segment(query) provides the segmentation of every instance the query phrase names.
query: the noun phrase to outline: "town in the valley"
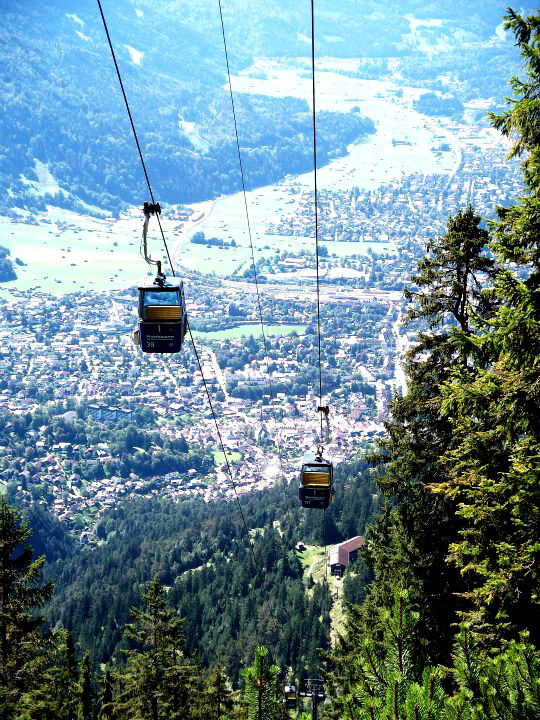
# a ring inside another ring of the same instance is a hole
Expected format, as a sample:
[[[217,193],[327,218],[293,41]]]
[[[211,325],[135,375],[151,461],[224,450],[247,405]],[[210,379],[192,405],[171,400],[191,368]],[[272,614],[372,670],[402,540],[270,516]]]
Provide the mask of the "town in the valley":
[[[188,340],[178,355],[144,355],[132,344],[132,330],[136,322],[136,289],[86,290],[57,296],[40,288],[2,290],[0,305],[0,410],[6,419],[1,438],[0,490],[48,506],[86,542],[96,542],[100,516],[123,496],[225,499],[282,481],[295,483],[302,456],[320,443],[315,258],[314,249],[295,244],[294,237],[313,237],[313,194],[287,177],[282,184],[292,199],[264,230],[282,242],[282,251],[256,249],[259,298],[252,267],[248,261],[236,273],[208,274],[182,265],[185,254],[175,258],[184,282],[188,315],[199,360]],[[323,401],[330,409],[328,429],[324,426],[324,447],[336,465],[362,451],[384,433],[393,394],[407,392],[402,356],[414,343],[417,328],[402,325],[407,309],[401,290],[408,284],[427,237],[443,233],[448,215],[471,203],[485,216],[518,194],[520,186],[518,167],[505,162],[506,149],[488,129],[455,128],[460,148],[453,173],[436,175],[406,174],[374,190],[322,191],[319,197]],[[204,217],[200,210],[187,208],[174,213],[176,231],[188,239]],[[230,245],[208,241],[208,252],[227,254]],[[350,242],[350,254],[335,254],[332,244]],[[448,151],[443,139],[435,152]]]
[[[14,492],[31,497],[34,484],[45,485],[55,514],[67,522],[84,516],[80,531],[86,539],[101,512],[114,505],[117,498],[125,495],[167,496],[177,500],[193,495],[209,500],[234,497],[233,481],[239,494],[268,486],[280,478],[294,481],[303,452],[313,449],[320,439],[315,377],[317,358],[316,330],[313,321],[314,287],[260,287],[266,312],[271,313],[266,338],[268,357],[264,353],[254,287],[224,282],[205,289],[204,297],[193,303],[189,320],[196,329],[199,318],[225,327],[223,331],[194,332],[194,339],[227,457],[223,456],[198,363],[188,343],[177,356],[143,354],[132,344],[131,331],[136,321],[134,292],[119,291],[91,292],[57,297],[23,291],[1,306],[0,408],[19,416],[35,415],[44,404],[55,409],[51,419],[63,427],[81,424],[114,430],[136,423],[142,411],[146,428],[172,440],[181,440],[212,458],[212,465],[139,477],[136,469],[123,477],[114,473],[115,454],[106,440],[87,446],[51,435],[48,423],[33,427],[25,432],[27,447],[20,458],[18,442],[3,446],[0,481]],[[405,390],[399,356],[409,343],[408,334],[399,332],[402,304],[399,292],[326,287],[321,294],[323,332],[342,316],[341,330],[323,337],[323,381],[329,391],[325,398],[330,405],[329,438],[324,437],[327,451],[337,463],[351,456],[364,443],[383,434],[389,401],[395,389]],[[130,449],[135,459],[158,454],[160,447]],[[194,295],[198,287],[193,280],[186,282],[186,296]],[[267,294],[269,289],[278,294],[271,299]],[[227,460],[232,470],[233,483],[227,469]]]

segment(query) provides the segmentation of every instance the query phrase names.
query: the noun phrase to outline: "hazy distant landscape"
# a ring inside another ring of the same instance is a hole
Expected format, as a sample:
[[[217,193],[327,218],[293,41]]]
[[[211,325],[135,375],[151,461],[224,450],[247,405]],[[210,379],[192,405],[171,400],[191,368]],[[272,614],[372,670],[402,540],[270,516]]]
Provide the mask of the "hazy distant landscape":
[[[319,188],[346,191],[356,187],[369,191],[416,173],[430,175],[455,173],[461,163],[463,131],[471,124],[468,114],[476,107],[475,116],[482,126],[487,108],[495,106],[495,98],[477,98],[458,116],[429,116],[416,111],[415,104],[429,86],[412,88],[397,82],[398,63],[387,81],[360,78],[363,62],[357,59],[323,58],[317,78],[317,106],[320,111],[338,111],[345,116],[354,113],[369,119],[367,134],[348,138],[355,141],[343,147],[343,155],[322,166],[319,175]],[[132,285],[145,270],[136,252],[140,231],[139,211],[135,210],[120,222],[100,219],[106,212],[95,212],[95,219],[55,207],[55,203],[72,204],[45,165],[36,162],[33,172],[37,180],[25,179],[26,207],[11,206],[10,215],[0,225],[0,243],[25,262],[27,267],[20,271],[17,288],[38,287],[56,292],[80,289],[97,289],[104,280],[115,288]],[[200,208],[206,215],[196,228],[209,236],[237,242],[234,249],[210,250],[190,244],[190,227],[174,221],[174,206],[164,213],[165,225],[177,250],[176,259],[184,268],[228,275],[241,271],[251,262],[243,196],[232,192],[212,203],[202,190],[198,199],[204,203]],[[262,256],[284,251],[304,251],[312,245],[309,237],[284,238],[272,235],[271,226],[288,214],[302,192],[309,192],[313,182],[312,173],[294,174],[294,148],[287,148],[281,171],[288,178],[285,182],[264,186],[248,194],[248,206],[255,240]],[[262,109],[264,96],[273,102],[294,98],[307,104],[311,90],[304,59],[273,61],[268,59],[258,61],[233,78],[233,87],[240,108],[244,98],[254,97]],[[367,242],[358,247],[334,243],[332,250],[338,257],[375,250],[379,252],[393,251],[392,244],[378,241],[376,246]],[[307,121],[303,151],[308,159],[310,151],[309,129]],[[245,148],[248,185],[250,167],[257,162]],[[191,123],[187,133],[204,132],[204,126]],[[326,141],[324,124],[319,124],[318,139],[320,144]],[[207,161],[207,146],[198,148],[201,162]],[[38,203],[49,202],[43,210],[36,209],[31,199]],[[182,196],[182,184],[179,180],[178,193]],[[449,209],[443,208],[441,217],[445,217]],[[507,146],[500,140],[501,153]]]

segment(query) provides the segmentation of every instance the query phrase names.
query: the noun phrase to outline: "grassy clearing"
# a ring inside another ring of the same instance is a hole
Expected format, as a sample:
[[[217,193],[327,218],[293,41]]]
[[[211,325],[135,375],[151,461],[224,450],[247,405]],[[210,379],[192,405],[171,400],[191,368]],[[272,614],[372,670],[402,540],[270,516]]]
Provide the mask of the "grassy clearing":
[[[331,622],[330,636],[333,645],[339,635],[343,633],[345,624],[345,615],[343,607],[343,579],[333,576],[328,572],[329,591],[332,598],[332,606],[330,614]],[[304,572],[304,578],[307,582],[308,577],[311,577],[315,583],[322,582],[326,577],[325,551],[324,547],[311,545],[307,545],[305,551],[298,553]]]
[[[49,224],[30,225],[10,222],[0,224],[0,244],[10,249],[13,258],[18,257],[26,264],[22,266],[16,265],[17,282],[7,283],[5,289],[14,288],[22,290],[37,286],[46,291],[62,293],[93,289],[100,290],[133,286],[146,271],[145,265],[138,254],[139,232],[132,232],[125,238],[116,233],[111,233],[106,225],[96,223],[91,227],[85,227],[85,216],[73,216],[72,221],[81,224],[58,231]]]
[[[332,598],[332,607],[330,613],[331,625],[330,636],[332,645],[334,645],[338,635],[342,635],[345,628],[345,613],[343,605],[343,579],[329,575],[329,581],[330,591]]]
[[[313,565],[313,573],[321,564],[324,571],[324,555],[325,557],[324,546],[306,545],[306,550],[297,554],[304,570],[304,577],[307,579],[310,569]],[[314,579],[318,579],[315,576]]]
[[[7,483],[1,482],[0,485],[0,496],[5,496],[7,492]]]
[[[208,247],[206,245],[194,244],[187,241],[180,247],[175,256],[176,261],[180,267],[184,266],[190,269],[195,270],[209,274],[215,274],[221,276],[227,276],[233,273],[239,266],[251,258],[251,251],[249,247],[240,246],[236,247],[227,247],[221,248],[216,246]],[[228,235],[227,241],[231,240]]]
[[[222,465],[225,461],[225,456],[223,452],[215,450],[213,454],[214,460],[216,466]],[[240,453],[233,451],[227,451],[227,459],[231,462],[236,462],[242,459],[242,455]]]
[[[208,340],[212,339],[216,340],[237,339],[250,336],[255,337],[261,336],[261,328],[260,324],[249,324],[223,330],[219,331],[203,332],[196,331],[194,335],[199,338]],[[265,325],[265,335],[270,336],[285,336],[296,332],[300,335],[305,333],[306,325]]]

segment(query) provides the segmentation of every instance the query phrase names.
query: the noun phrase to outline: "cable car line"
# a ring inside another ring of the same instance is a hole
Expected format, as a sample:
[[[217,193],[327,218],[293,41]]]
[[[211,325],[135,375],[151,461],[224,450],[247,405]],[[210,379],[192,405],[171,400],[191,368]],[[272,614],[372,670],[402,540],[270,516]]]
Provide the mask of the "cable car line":
[[[101,0],[97,0],[100,13],[135,141],[152,203],[145,203],[142,253],[145,260],[158,266],[158,276],[155,281],[161,291],[170,290],[164,287],[165,277],[161,272],[161,262],[152,260],[148,255],[146,242],[149,218],[151,214],[155,214],[160,230],[172,274],[176,279],[176,274],[160,219],[161,208],[155,199],[129,104],[103,10]],[[311,0],[312,42],[313,151],[314,163],[315,234],[316,248],[318,361],[319,373],[319,405],[318,410],[321,414],[321,443],[323,438],[323,414],[328,416],[328,408],[322,405],[323,392],[321,350],[320,291],[317,164],[315,85],[314,4]],[[302,468],[302,486],[309,474],[314,480],[315,489],[308,487],[308,481],[301,490],[306,490],[306,497],[313,492],[311,506],[326,508],[332,497],[332,482],[333,470],[332,463],[324,460],[322,456],[322,447],[320,444],[310,473],[304,464]],[[237,148],[254,273],[258,308],[268,370],[269,368],[268,346],[264,326],[249,214],[232,87],[221,3],[222,0],[218,0],[234,123]],[[188,318],[184,312],[181,321],[189,334],[221,449],[250,548],[252,559],[256,567],[254,546],[240,501],[228,456],[225,448],[199,355]],[[164,302],[162,307],[147,306],[161,316],[172,309]],[[326,529],[324,512],[323,521],[323,529],[325,549],[325,567],[327,587],[328,570],[326,560]],[[185,299],[182,284],[177,282],[179,294],[185,310]],[[143,304],[144,292],[147,288],[140,288],[140,304]],[[171,350],[155,349],[150,352],[171,352]],[[316,504],[324,494],[323,504]]]
[[[171,260],[167,243],[159,217],[161,210],[159,203],[156,204],[143,155],[139,141],[119,68],[100,0],[97,0],[98,5],[122,92],[142,166],[152,201],[152,205],[145,203],[144,209],[145,219],[143,230],[143,238],[144,248],[146,252],[146,236],[150,214],[155,214],[157,218],[173,277],[176,277],[173,264]],[[246,533],[247,540],[250,546],[252,558],[255,564],[255,558],[253,548],[253,541],[250,535],[243,510],[241,506],[228,457],[224,445],[206,381],[204,376],[199,354],[196,347],[188,319],[186,315],[183,319],[188,330],[208,401],[227,468],[230,482],[233,488],[238,507]],[[185,299],[182,285],[179,289],[185,308]],[[150,260],[145,251],[145,260],[150,263],[155,263]],[[161,273],[161,263],[158,263],[158,278]]]
[[[311,50],[312,72],[312,109],[313,143],[314,181],[314,208],[315,230],[316,266],[316,284],[317,308],[318,361],[319,375],[319,406],[318,410],[321,414],[320,419],[320,431],[321,443],[323,436],[323,390],[322,373],[321,350],[321,328],[320,295],[319,252],[319,233],[318,210],[317,155],[316,111],[315,61],[315,32],[314,9],[314,0],[311,0]]]
[[[101,0],[97,0],[103,24],[119,82],[125,104],[129,118],[136,145],[150,195],[153,205],[159,207],[155,200],[138,137],[132,115],[119,68],[101,3]],[[173,277],[175,276],[174,268],[158,213],[156,213],[158,223],[169,263]]]
[[[260,293],[251,226],[248,206],[246,189],[240,145],[236,112],[231,78],[227,44],[224,23],[221,0],[218,0],[221,26],[225,57],[229,91],[234,127],[235,136],[242,188],[247,227],[251,253],[252,263],[257,299],[257,305],[266,364],[269,387],[269,391],[273,405],[275,397],[270,371],[270,366],[268,344],[264,326]],[[276,444],[282,477],[285,477],[282,454],[277,431],[276,432]],[[286,496],[287,505],[286,509],[289,522],[291,521],[288,497]]]
[[[316,454],[305,454],[300,473],[299,497],[302,507],[325,510],[333,500],[334,496],[333,481],[333,463],[324,457],[323,439],[323,428],[324,416],[328,423],[329,407],[323,405],[323,393],[321,347],[320,281],[319,268],[319,234],[318,211],[317,158],[316,105],[315,68],[315,29],[314,0],[311,0],[311,54],[312,76],[312,113],[313,137],[314,192],[315,243],[316,251],[316,294],[317,316],[318,363],[319,379],[319,403],[317,410],[320,414],[320,434]],[[327,440],[329,440],[329,423]],[[326,560],[326,545],[325,547],[325,562]]]
[[[323,534],[324,548],[325,580],[329,600],[328,567],[326,533],[326,509],[333,498],[333,466],[331,462],[324,463],[322,448],[323,438],[323,424],[325,418],[327,425],[327,441],[330,441],[329,406],[323,404],[323,392],[321,346],[320,280],[319,265],[319,238],[318,205],[317,160],[316,94],[315,71],[315,21],[314,0],[311,0],[311,54],[312,76],[312,110],[313,144],[314,187],[315,248],[316,252],[316,285],[317,319],[318,357],[319,381],[319,404],[317,409],[320,415],[320,445],[317,450],[316,460],[320,462],[319,472],[308,473],[313,477],[320,476],[323,469],[328,472],[328,485],[325,489],[323,508]],[[306,472],[302,466],[302,486],[300,490],[302,501],[310,499],[316,507],[322,491],[315,488],[305,487]]]
[[[200,357],[195,344],[190,324],[188,319],[187,327],[190,337],[201,375],[202,380],[212,415],[216,431],[227,468],[230,482],[233,488],[237,504],[245,529],[248,542],[250,546],[252,558],[255,565],[256,565],[253,546],[253,541],[251,537],[237,491],[236,485],[233,479],[232,471],[224,445],[221,433],[210,395],[207,383],[203,373]]]
[[[172,275],[176,279],[175,270],[160,219],[161,208],[155,199],[129,104],[103,10],[101,0],[97,0],[99,9],[142,167],[152,202],[144,204],[144,219],[141,252],[147,263],[157,265],[158,274],[154,282],[156,288],[139,287],[139,340],[143,339],[144,325],[157,325],[159,334],[160,324],[181,325],[181,337],[173,338],[180,343],[171,350],[164,347],[165,337],[157,337],[162,345],[146,352],[175,352],[180,349],[186,330],[189,334],[229,478],[245,531],[254,567],[257,568],[253,539],[250,534],[219,425],[204,374],[200,356],[195,343],[190,323],[187,316],[183,286],[180,281],[166,283],[165,275],[161,271],[161,262],[152,260],[147,251],[147,235],[150,216],[155,213]],[[320,440],[323,441],[323,412],[328,419],[328,408],[322,407],[323,397],[321,345],[320,292],[319,261],[317,163],[314,50],[314,6],[311,0],[312,45],[313,141],[317,298],[317,319],[319,386],[319,405],[318,410],[321,414],[321,427]],[[271,397],[274,398],[271,380],[267,338],[265,334],[257,272],[240,147],[221,3],[218,0],[237,148],[248,231],[250,244],[262,337],[265,352]],[[326,508],[332,497],[333,464],[323,460],[321,448],[316,457],[317,465],[312,468],[312,477],[319,476],[314,485],[320,484],[321,478],[327,483],[322,492],[326,497],[323,515],[324,555],[327,592],[329,592],[326,550]],[[179,301],[177,308],[170,302],[161,302],[154,298],[146,305],[145,300],[153,294],[161,295],[162,300],[174,292],[178,295]],[[276,441],[282,474],[284,475],[280,447]],[[302,486],[306,475],[302,466]],[[306,492],[310,492],[310,487],[302,487]],[[315,496],[322,491],[314,489]],[[287,514],[291,520],[287,501]]]
[[[326,508],[323,511],[323,536],[324,548],[325,570],[325,580],[327,587],[327,591],[329,591],[328,576],[328,564],[329,564],[327,556],[327,550],[326,527]]]

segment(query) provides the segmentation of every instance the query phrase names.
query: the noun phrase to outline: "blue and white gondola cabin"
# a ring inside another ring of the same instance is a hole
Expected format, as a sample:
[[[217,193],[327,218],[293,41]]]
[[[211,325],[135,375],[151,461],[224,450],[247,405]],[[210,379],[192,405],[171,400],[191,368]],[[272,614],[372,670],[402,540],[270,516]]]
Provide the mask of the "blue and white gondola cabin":
[[[141,283],[138,288],[139,295],[138,308],[138,338],[140,346],[143,352],[152,353],[175,353],[180,351],[187,331],[187,318],[184,301],[182,281],[178,278],[166,279],[161,274],[154,280],[149,278]]]
[[[316,454],[310,453],[305,455],[300,475],[299,497],[302,507],[318,509],[326,509],[333,500],[333,466],[331,461],[327,460],[323,457],[321,451]]]

